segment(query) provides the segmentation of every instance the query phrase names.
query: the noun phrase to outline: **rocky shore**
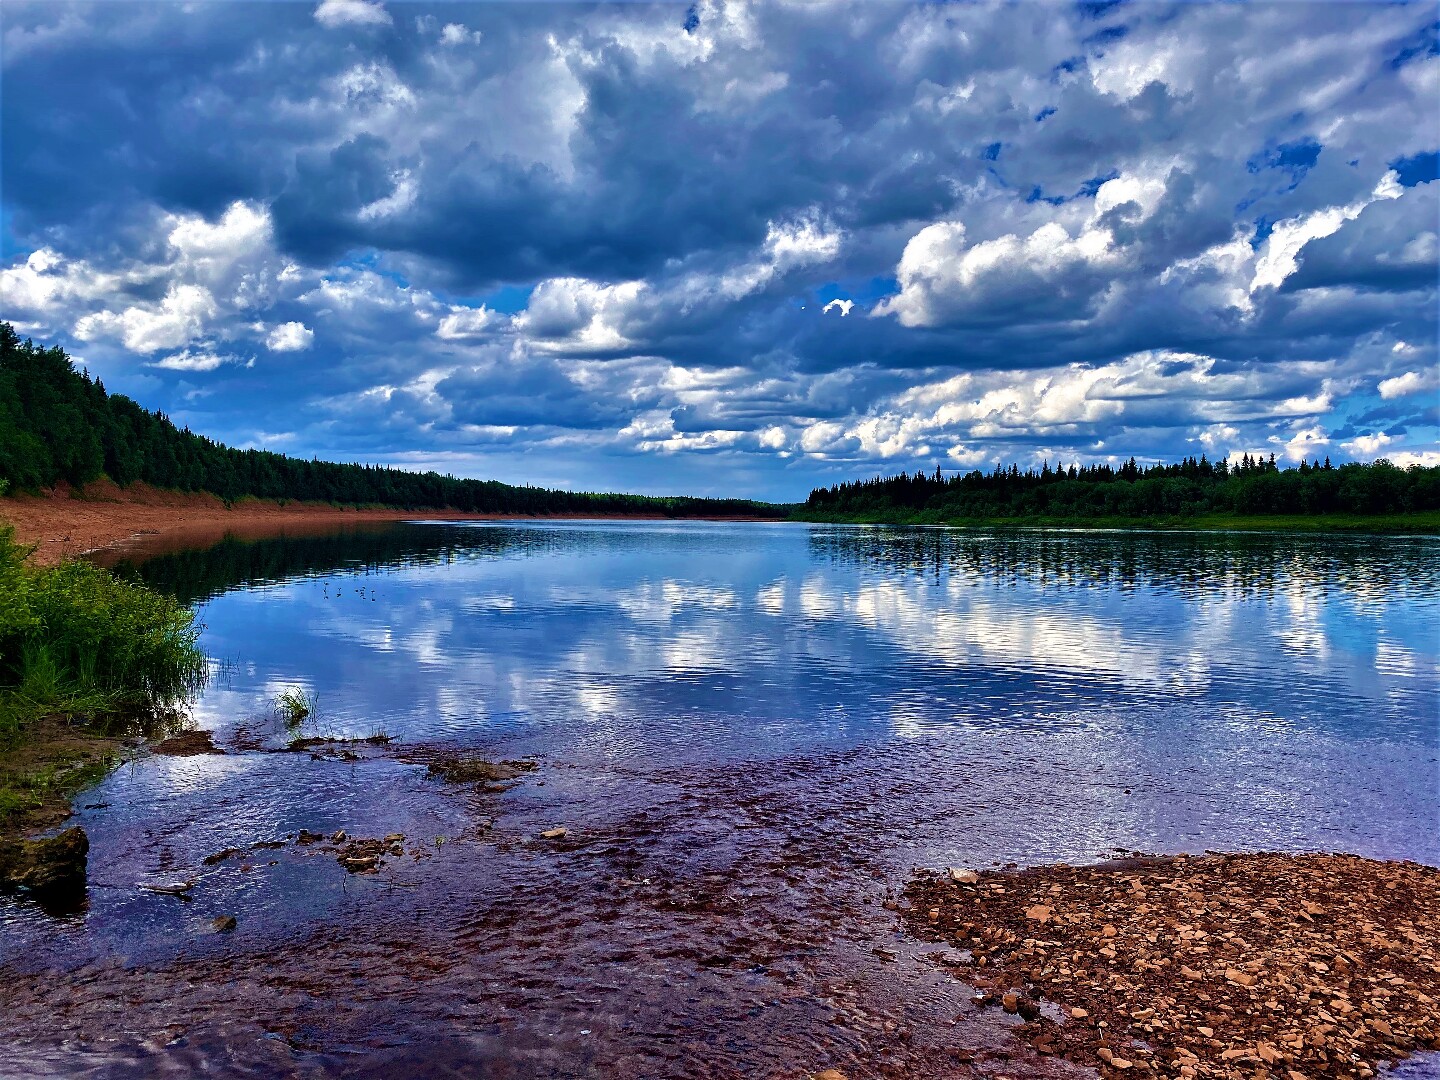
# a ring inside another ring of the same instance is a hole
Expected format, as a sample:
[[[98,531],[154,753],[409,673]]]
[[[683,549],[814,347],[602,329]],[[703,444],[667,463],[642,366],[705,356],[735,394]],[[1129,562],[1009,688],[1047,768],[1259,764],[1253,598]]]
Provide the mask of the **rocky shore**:
[[[981,1000],[1023,1017],[1018,1033],[1039,1051],[1096,1067],[1103,1076],[1272,1077],[1294,1080],[1375,1076],[1381,1063],[1440,1047],[1440,869],[1412,863],[1379,862],[1348,855],[1210,854],[1198,857],[1144,858],[1087,867],[1058,865],[1017,871],[921,873],[907,886],[903,919],[916,936],[951,946],[935,957],[975,987]]]

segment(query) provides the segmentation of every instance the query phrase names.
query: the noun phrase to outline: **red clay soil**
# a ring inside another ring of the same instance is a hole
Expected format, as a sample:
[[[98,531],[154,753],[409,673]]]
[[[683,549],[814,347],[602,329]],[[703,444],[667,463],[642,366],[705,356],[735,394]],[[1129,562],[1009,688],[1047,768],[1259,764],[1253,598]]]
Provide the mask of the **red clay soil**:
[[[163,490],[139,482],[123,488],[103,479],[74,492],[65,484],[43,494],[0,497],[0,523],[13,525],[19,542],[36,546],[30,560],[36,565],[53,565],[75,556],[157,534],[193,534],[197,545],[220,539],[227,534],[254,537],[300,529],[326,530],[336,525],[416,519],[437,520],[505,520],[519,515],[465,514],[445,511],[337,508],[331,504],[244,499],[229,508],[214,495]],[[551,515],[560,518],[583,515]]]

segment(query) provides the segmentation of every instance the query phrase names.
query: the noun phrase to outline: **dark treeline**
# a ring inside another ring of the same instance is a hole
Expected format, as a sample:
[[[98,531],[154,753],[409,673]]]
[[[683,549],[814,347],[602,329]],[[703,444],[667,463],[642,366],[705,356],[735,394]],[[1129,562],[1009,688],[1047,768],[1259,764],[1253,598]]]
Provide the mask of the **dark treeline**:
[[[101,382],[75,370],[68,356],[58,347],[43,348],[18,337],[10,323],[0,323],[0,490],[38,490],[65,481],[77,487],[106,476],[122,486],[138,481],[179,491],[212,493],[228,501],[244,497],[503,514],[646,514],[668,516],[783,516],[787,508],[747,500],[578,493],[365,465],[304,460],[266,451],[232,449],[175,426],[164,414],[146,410],[126,396],[108,394]]]
[[[1113,518],[1182,517],[1210,514],[1239,515],[1382,515],[1440,510],[1440,466],[1400,468],[1386,461],[1333,466],[1328,459],[1281,469],[1273,457],[1252,459],[1246,454],[1237,465],[1190,457],[1177,464],[1138,465],[1133,458],[1118,468],[1109,465],[1050,467],[1021,471],[1016,465],[946,477],[940,470],[845,483],[810,492],[806,512],[853,518],[932,516],[938,519]]]

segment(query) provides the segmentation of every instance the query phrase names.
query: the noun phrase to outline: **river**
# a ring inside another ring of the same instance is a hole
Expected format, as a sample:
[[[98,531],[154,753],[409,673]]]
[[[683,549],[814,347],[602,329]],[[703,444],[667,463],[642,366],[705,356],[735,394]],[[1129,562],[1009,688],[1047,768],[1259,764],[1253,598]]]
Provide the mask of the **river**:
[[[1052,531],[995,532],[719,522],[409,523],[222,544],[204,551],[127,550],[116,569],[198,605],[213,674],[192,715],[227,754],[136,760],[78,799],[75,819],[91,836],[89,904],[64,918],[0,897],[0,1074],[45,1076],[448,1075],[799,1076],[833,1066],[856,1075],[1085,1075],[1006,1038],[1007,1017],[972,1006],[965,986],[928,963],[887,906],[914,867],[1090,862],[1128,851],[1325,850],[1436,863],[1440,710],[1440,542],[1429,538]],[[439,782],[425,766],[445,751],[538,763],[505,792]],[[300,829],[368,838],[403,833],[406,852],[372,875],[349,874],[323,845],[295,844]],[[315,713],[289,730],[271,707],[287,688],[314,698]],[[294,736],[354,739],[383,735],[392,741],[281,752]],[[194,879],[190,901],[137,889],[137,882]],[[210,928],[222,914],[239,920],[233,933]]]

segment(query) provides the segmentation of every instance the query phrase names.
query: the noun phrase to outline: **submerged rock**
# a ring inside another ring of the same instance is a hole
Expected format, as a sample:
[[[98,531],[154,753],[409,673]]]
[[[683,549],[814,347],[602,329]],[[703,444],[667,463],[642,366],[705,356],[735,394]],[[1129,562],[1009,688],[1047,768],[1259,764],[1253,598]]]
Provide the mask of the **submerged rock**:
[[[528,761],[512,761],[492,762],[478,758],[448,757],[431,762],[428,767],[429,774],[449,783],[493,783],[516,779],[524,773],[538,768],[536,763]]]
[[[232,916],[221,916],[212,920],[211,925],[213,930],[218,933],[229,932],[235,930],[237,923],[236,917]]]
[[[0,891],[24,890],[33,894],[53,897],[68,894],[83,893],[86,882],[88,838],[83,828],[72,827],[53,837],[36,840],[0,841]]]
[[[164,895],[171,895],[187,901],[191,899],[189,894],[194,888],[196,883],[192,880],[165,883],[140,883],[138,887],[146,891]]]

